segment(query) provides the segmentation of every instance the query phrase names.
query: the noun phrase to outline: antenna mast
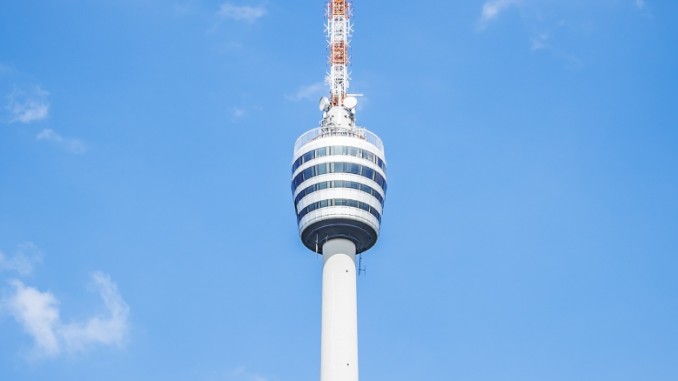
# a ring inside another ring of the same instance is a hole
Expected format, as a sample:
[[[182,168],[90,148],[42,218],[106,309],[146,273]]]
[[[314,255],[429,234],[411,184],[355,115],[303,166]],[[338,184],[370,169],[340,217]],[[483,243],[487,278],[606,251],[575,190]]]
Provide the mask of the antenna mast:
[[[328,19],[326,30],[328,37],[328,43],[330,71],[327,77],[330,88],[330,98],[331,106],[343,106],[349,85],[349,79],[348,65],[350,61],[349,56],[350,38],[352,34],[352,25],[350,21],[352,14],[351,2],[347,0],[328,0],[326,12]]]

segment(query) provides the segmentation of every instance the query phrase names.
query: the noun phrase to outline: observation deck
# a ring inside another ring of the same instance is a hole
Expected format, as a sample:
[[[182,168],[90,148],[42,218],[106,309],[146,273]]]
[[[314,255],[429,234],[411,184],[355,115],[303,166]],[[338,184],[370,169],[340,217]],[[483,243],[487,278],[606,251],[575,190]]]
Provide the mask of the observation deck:
[[[323,244],[329,240],[337,238],[346,238],[355,244],[357,254],[367,250],[376,243],[379,232],[387,187],[386,174],[386,164],[383,143],[378,136],[364,128],[352,126],[347,127],[324,123],[324,125],[306,132],[297,139],[294,150],[291,185],[299,228],[302,241],[306,247],[315,252],[321,253]]]

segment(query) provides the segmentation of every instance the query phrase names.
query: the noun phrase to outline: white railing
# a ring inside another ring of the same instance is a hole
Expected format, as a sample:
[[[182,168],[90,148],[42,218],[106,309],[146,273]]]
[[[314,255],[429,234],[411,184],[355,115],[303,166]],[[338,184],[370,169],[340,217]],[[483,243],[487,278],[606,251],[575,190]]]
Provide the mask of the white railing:
[[[297,140],[294,147],[295,152],[308,143],[316,139],[325,137],[342,136],[354,137],[362,139],[377,147],[384,154],[384,148],[383,143],[377,135],[364,128],[355,128],[335,127],[329,126],[331,127],[319,127],[308,131],[300,136]]]

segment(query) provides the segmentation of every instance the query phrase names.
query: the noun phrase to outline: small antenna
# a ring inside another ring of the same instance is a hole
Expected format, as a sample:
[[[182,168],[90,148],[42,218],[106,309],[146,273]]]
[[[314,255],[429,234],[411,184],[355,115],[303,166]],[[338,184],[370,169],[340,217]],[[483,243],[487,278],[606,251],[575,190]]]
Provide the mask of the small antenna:
[[[359,255],[358,270],[358,276],[360,276],[362,274],[366,274],[366,266],[363,266],[362,261],[362,255]]]
[[[348,96],[344,98],[344,106],[350,109],[351,109],[355,108],[357,104],[357,99],[354,97],[352,96]]]
[[[319,109],[324,112],[328,111],[331,105],[331,104],[328,98],[323,96],[320,100],[319,103]]]

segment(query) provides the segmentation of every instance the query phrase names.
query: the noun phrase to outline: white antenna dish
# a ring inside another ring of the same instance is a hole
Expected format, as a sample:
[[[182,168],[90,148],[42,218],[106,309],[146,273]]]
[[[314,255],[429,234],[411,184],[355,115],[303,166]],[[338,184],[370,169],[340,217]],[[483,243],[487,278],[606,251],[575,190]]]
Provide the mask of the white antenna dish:
[[[350,109],[352,109],[356,107],[357,103],[357,98],[356,98],[352,96],[347,96],[349,97],[344,98],[343,105],[344,103],[344,106]]]
[[[326,111],[328,110],[330,106],[330,102],[328,98],[323,96],[323,98],[322,96],[319,103],[319,107],[320,111]]]

